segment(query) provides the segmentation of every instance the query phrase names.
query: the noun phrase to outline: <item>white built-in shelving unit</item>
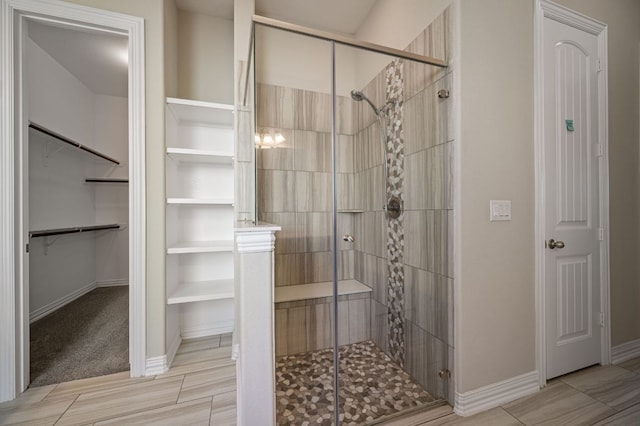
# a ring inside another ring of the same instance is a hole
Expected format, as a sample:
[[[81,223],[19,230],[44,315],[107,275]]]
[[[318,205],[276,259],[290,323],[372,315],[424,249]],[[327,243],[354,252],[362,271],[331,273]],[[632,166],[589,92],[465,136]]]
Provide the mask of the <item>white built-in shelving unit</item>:
[[[233,106],[184,99],[168,98],[166,116],[166,245],[167,342],[170,359],[183,338],[191,338],[230,332],[233,328],[234,283],[233,279],[234,153]]]

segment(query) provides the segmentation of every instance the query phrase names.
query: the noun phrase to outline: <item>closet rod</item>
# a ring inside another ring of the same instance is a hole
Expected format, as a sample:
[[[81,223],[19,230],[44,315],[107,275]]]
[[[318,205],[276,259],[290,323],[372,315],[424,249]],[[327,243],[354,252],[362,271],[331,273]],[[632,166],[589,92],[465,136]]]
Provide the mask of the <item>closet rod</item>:
[[[32,238],[66,234],[86,232],[113,229],[118,229],[121,227],[117,224],[109,224],[105,225],[101,225],[89,226],[66,228],[48,229],[44,230],[32,231],[29,232],[29,237]]]
[[[128,183],[129,181],[128,179],[124,178],[85,178],[85,182],[88,183]]]
[[[35,130],[39,131],[66,143],[106,160],[119,165],[120,163],[119,161],[107,155],[79,143],[75,141],[65,137],[55,132],[35,123],[29,122],[29,127]]]

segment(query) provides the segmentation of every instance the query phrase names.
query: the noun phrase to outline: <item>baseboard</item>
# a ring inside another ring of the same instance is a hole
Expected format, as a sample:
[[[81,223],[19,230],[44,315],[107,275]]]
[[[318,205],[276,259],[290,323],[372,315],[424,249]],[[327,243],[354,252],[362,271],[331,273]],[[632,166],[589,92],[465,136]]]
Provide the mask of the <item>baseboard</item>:
[[[97,284],[95,281],[74,291],[42,307],[35,310],[29,314],[30,324],[50,314],[75,300],[96,288]]]
[[[640,339],[635,340],[631,341],[612,347],[611,350],[611,360],[612,364],[618,364],[640,356]]]
[[[129,282],[128,278],[124,278],[122,279],[117,279],[107,280],[97,281],[96,283],[96,287],[103,287],[124,286],[128,286]]]
[[[232,320],[227,322],[222,322],[204,325],[200,325],[192,327],[186,327],[181,329],[181,335],[182,339],[187,339],[203,337],[215,335],[232,332],[234,328],[234,324]]]
[[[500,406],[504,404],[539,391],[539,378],[537,370],[496,383],[463,393],[456,392],[455,397],[455,405],[454,409],[455,413],[461,416],[469,416]]]
[[[168,371],[167,359],[166,355],[161,355],[163,356],[151,357],[146,358],[145,369],[145,376],[152,376],[162,374]]]
[[[182,339],[179,333],[177,333],[171,341],[167,351],[167,366],[169,367],[172,365],[173,361],[182,341]]]

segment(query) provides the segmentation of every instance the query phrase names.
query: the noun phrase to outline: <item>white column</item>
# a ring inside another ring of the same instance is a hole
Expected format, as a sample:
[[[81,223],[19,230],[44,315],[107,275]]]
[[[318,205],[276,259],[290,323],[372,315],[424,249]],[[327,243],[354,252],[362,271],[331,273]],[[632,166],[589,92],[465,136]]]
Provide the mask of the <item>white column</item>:
[[[236,328],[234,351],[236,358],[237,380],[237,413],[239,426],[249,426],[258,425],[269,426],[275,424],[275,380],[273,295],[274,291],[274,258],[275,232],[282,229],[278,226],[262,224],[256,225],[243,225],[236,227]]]

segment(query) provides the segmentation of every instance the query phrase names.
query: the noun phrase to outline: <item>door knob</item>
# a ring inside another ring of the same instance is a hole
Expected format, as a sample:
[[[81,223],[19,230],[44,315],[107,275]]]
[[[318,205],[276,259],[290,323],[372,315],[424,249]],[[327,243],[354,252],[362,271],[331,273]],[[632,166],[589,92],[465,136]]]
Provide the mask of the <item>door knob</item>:
[[[547,245],[549,248],[550,249],[554,249],[556,248],[561,249],[565,247],[565,243],[562,241],[557,241],[553,239],[550,239],[547,244]]]

